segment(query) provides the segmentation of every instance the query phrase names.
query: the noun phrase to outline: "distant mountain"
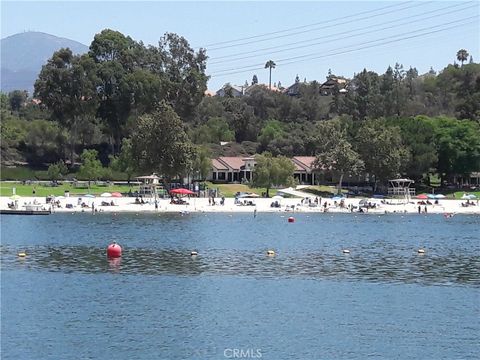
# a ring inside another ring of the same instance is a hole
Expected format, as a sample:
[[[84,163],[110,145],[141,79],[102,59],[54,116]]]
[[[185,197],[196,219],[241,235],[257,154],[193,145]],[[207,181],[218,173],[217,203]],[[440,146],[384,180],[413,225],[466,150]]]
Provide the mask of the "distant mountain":
[[[88,52],[88,47],[85,45],[73,40],[57,37],[49,34],[38,32],[25,32],[10,36],[1,40],[1,80],[0,87],[2,92],[9,92],[13,90],[27,90],[32,96],[34,83],[42,67],[57,49],[69,47],[74,54],[82,54]]]

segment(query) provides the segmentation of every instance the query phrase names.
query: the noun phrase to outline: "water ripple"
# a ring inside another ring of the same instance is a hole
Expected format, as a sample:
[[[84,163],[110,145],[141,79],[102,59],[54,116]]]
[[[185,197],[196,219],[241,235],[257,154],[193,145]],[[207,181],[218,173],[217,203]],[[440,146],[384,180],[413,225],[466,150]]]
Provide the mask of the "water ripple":
[[[458,284],[480,286],[480,256],[468,254],[422,255],[414,254],[383,254],[379,252],[365,252],[346,255],[340,254],[313,252],[306,253],[278,254],[274,257],[265,256],[265,251],[234,251],[226,249],[209,249],[194,257],[190,256],[189,250],[156,250],[140,248],[125,248],[121,259],[106,259],[105,249],[85,246],[38,246],[26,248],[27,258],[21,258],[17,256],[18,249],[8,246],[1,246],[1,266],[3,272],[13,269],[38,270],[60,272],[103,273],[107,272],[127,274],[197,276],[198,275],[223,275],[248,276],[262,278],[295,278],[365,280],[377,282],[393,282],[435,284]]]

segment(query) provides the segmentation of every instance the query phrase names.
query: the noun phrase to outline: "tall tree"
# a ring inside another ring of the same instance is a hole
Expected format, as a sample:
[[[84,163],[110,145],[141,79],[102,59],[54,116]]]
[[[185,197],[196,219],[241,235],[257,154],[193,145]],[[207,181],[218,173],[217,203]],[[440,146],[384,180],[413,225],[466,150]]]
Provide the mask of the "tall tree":
[[[379,181],[385,181],[392,177],[398,176],[404,169],[409,160],[409,154],[408,149],[403,145],[400,129],[397,127],[387,127],[384,120],[373,120],[364,122],[358,131],[355,140],[357,150],[365,164],[365,170],[374,176],[374,191]]]
[[[466,49],[460,49],[457,53],[457,60],[460,61],[462,66],[463,66],[463,63],[468,60],[469,54]]]
[[[14,90],[8,94],[9,101],[11,110],[13,111],[17,111],[18,112],[21,108],[21,107],[25,105],[26,101],[27,101],[28,95],[27,91],[18,90]]]
[[[77,135],[78,125],[82,118],[93,118],[98,104],[96,93],[98,82],[96,75],[94,62],[86,55],[80,56],[74,56],[70,49],[61,49],[53,54],[52,58],[48,60],[47,64],[43,66],[35,85],[35,97],[39,98],[52,112],[52,117],[60,123],[63,127],[69,131],[70,137],[70,161],[73,166],[75,151],[75,144],[77,140]]]
[[[480,170],[480,125],[475,122],[467,120],[457,120],[453,118],[441,117],[426,119],[434,128],[435,141],[437,148],[438,158],[437,169],[441,177],[442,182],[447,179],[452,181],[454,175],[460,175],[467,176],[472,172]]]
[[[401,131],[403,142],[406,146],[410,154],[409,159],[405,168],[405,172],[408,177],[417,181],[421,180],[424,175],[428,176],[435,167],[438,159],[435,141],[434,127],[426,117],[420,116],[419,117],[398,119],[392,120],[388,126],[398,125]]]
[[[97,90],[100,101],[97,114],[104,121],[109,134],[113,154],[118,150],[123,134],[124,127],[129,116],[132,107],[134,94],[131,88],[132,83],[126,79],[129,72],[133,71],[134,65],[134,60],[132,54],[136,43],[130,38],[117,31],[106,29],[95,35],[90,47],[89,56],[94,60],[97,65],[97,75],[100,80]]]
[[[132,136],[132,153],[140,171],[156,172],[163,175],[166,186],[174,178],[178,176],[184,175],[190,170],[194,149],[185,131],[181,120],[170,105],[162,101],[152,114],[146,114],[140,117],[134,129]]]
[[[196,53],[191,47],[186,39],[174,33],[167,33],[159,40],[159,52],[162,63],[162,70],[164,74],[164,82],[163,86],[165,95],[165,99],[182,119],[193,119],[196,108],[203,98],[207,88],[206,84],[209,77],[205,74],[207,57],[205,49],[200,49]]]
[[[81,153],[81,160],[82,164],[80,167],[78,174],[79,177],[87,179],[89,188],[90,190],[90,182],[93,180],[98,180],[102,176],[103,170],[101,162],[98,159],[98,152],[95,150],[85,150]]]
[[[273,157],[269,152],[255,157],[256,164],[253,173],[252,187],[266,187],[266,196],[269,197],[269,191],[272,186],[278,186],[282,185],[289,186],[294,183],[293,174],[295,169],[291,160],[283,156]]]
[[[315,167],[321,171],[331,171],[339,173],[338,193],[341,193],[343,179],[345,175],[358,175],[364,168],[364,163],[357,152],[353,149],[351,144],[343,137],[333,138],[330,148],[318,154],[314,163]]]
[[[207,177],[212,167],[211,155],[208,148],[201,146],[196,147],[192,167],[194,178],[204,181]]]
[[[129,184],[131,179],[131,178],[135,171],[136,167],[136,163],[133,156],[132,145],[131,139],[127,138],[122,140],[122,145],[120,153],[116,156],[110,155],[110,167],[114,170],[123,172],[127,174],[127,180]]]
[[[275,62],[272,60],[268,60],[265,65],[265,69],[268,68],[269,68],[269,89],[271,89],[271,76],[272,68],[273,70],[276,66]]]

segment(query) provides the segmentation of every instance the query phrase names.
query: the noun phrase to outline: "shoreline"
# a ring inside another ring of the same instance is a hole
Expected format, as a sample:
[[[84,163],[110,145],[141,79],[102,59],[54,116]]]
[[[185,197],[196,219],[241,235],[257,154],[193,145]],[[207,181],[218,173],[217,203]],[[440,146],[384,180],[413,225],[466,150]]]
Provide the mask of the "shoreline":
[[[313,200],[311,205],[299,198],[287,198],[280,200],[280,207],[270,207],[276,199],[264,198],[241,199],[241,202],[251,202],[255,205],[236,205],[234,198],[225,198],[225,205],[220,205],[220,198],[216,199],[218,205],[209,205],[209,198],[184,198],[189,205],[182,205],[170,204],[170,199],[158,199],[158,209],[155,209],[154,199],[148,199],[145,204],[135,204],[135,198],[126,198],[104,197],[88,198],[77,196],[70,197],[57,197],[60,207],[55,207],[51,213],[85,213],[92,212],[91,204],[94,204],[96,212],[117,213],[229,213],[283,213],[287,214],[302,213],[387,214],[417,214],[420,205],[421,214],[475,214],[480,215],[480,206],[477,199],[469,202],[475,205],[462,206],[467,200],[439,200],[439,204],[419,205],[422,200],[414,199],[408,204],[385,204],[377,199],[370,199],[366,201],[376,204],[376,208],[370,208],[362,212],[358,211],[361,198],[345,198],[343,209],[330,198],[322,198],[318,207]],[[46,210],[51,209],[51,204],[46,204],[46,197],[22,197],[16,201],[19,209],[23,209],[23,205],[36,203],[42,205]],[[0,197],[0,209],[8,209],[8,204],[14,201],[8,197]],[[102,206],[102,202],[112,202],[116,205]],[[82,208],[82,202],[89,206]],[[349,209],[353,206],[353,212]],[[67,207],[68,203],[72,207]]]

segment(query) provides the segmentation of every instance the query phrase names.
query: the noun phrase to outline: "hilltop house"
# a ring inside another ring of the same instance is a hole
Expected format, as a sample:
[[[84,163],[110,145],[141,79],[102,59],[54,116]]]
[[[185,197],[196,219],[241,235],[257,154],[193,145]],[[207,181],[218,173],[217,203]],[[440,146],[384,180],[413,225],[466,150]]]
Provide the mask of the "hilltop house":
[[[227,96],[236,97],[240,97],[244,95],[244,92],[245,86],[232,85],[228,83],[226,83],[223,87],[216,92],[216,96],[224,97]]]
[[[322,96],[326,96],[333,95],[333,93],[336,86],[338,88],[340,93],[347,93],[348,80],[346,78],[339,76],[330,75],[324,83],[320,85],[320,93]]]

